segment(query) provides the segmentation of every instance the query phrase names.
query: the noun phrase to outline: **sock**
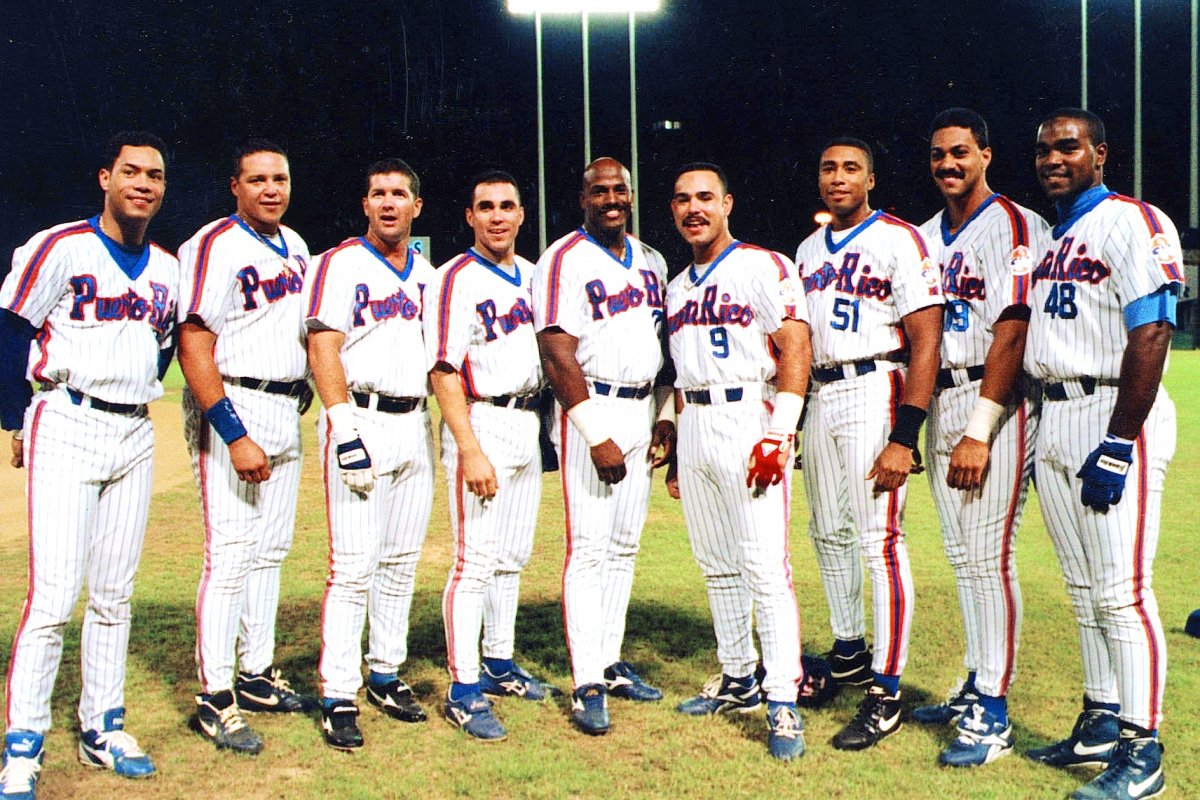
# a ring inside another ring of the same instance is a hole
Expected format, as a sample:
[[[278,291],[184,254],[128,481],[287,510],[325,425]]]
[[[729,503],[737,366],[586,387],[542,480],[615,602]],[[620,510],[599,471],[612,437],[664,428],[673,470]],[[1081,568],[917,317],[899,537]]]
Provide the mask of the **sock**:
[[[860,637],[852,640],[835,639],[833,648],[833,652],[838,655],[846,657],[855,655],[867,649],[866,641],[864,637]]]
[[[794,712],[796,709],[796,705],[794,702],[780,701],[772,701],[768,700],[768,715],[772,714],[778,709],[782,707],[786,707],[790,709]]]
[[[1101,710],[1106,711],[1115,715],[1119,715],[1121,706],[1117,703],[1105,703],[1093,700],[1086,693],[1083,697],[1083,711],[1096,710]]]
[[[459,701],[472,694],[480,694],[480,686],[478,682],[468,684],[456,682],[453,682],[450,687],[449,696],[450,700],[455,701]]]
[[[1157,730],[1151,730],[1133,724],[1124,720],[1120,720],[1120,737],[1123,739],[1157,739]]]
[[[368,676],[368,685],[375,688],[380,688],[389,684],[398,679],[396,673],[380,673],[372,670]]]
[[[974,670],[970,670],[968,674],[966,681],[963,687],[965,691],[969,691],[978,694],[978,691],[976,687],[976,682],[977,672]]]
[[[900,679],[900,675],[883,675],[876,672],[874,675],[874,683],[886,689],[889,695],[894,695],[899,691]]]
[[[737,677],[730,676],[726,674],[726,675],[731,683],[743,688],[749,687],[755,683],[756,677],[753,673],[747,676]]]
[[[514,670],[515,664],[512,658],[502,659],[497,658],[483,657],[482,664],[492,676],[498,676],[503,675]]]
[[[323,710],[329,711],[334,705],[347,701],[340,698],[334,698],[324,697],[321,701]]]
[[[1007,706],[1006,697],[1002,696],[998,697],[980,693],[977,703],[982,706],[989,712],[995,716],[1001,724],[1008,724]]]

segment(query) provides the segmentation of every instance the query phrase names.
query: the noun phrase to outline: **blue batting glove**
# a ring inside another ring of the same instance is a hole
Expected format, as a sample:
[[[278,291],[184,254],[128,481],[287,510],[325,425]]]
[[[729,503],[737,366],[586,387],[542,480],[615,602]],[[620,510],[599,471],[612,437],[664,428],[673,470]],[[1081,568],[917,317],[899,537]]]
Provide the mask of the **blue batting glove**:
[[[337,457],[340,469],[340,473],[343,483],[354,492],[364,495],[370,492],[373,487],[376,476],[369,454],[360,437],[348,442],[337,445]]]
[[[1100,513],[1107,513],[1110,506],[1119,503],[1122,497],[1128,470],[1132,462],[1132,443],[1109,434],[1097,448],[1090,454],[1077,474],[1082,479],[1081,498],[1082,503]]]

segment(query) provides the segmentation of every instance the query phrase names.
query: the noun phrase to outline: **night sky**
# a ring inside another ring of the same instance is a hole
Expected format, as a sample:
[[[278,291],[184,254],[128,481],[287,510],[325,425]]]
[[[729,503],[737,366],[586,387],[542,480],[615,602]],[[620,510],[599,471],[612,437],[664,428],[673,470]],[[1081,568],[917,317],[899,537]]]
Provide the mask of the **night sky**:
[[[228,190],[229,149],[250,134],[276,139],[289,151],[295,188],[287,222],[304,236],[315,253],[366,229],[359,204],[365,167],[378,157],[398,154],[418,169],[426,205],[413,233],[432,236],[435,264],[471,243],[462,216],[464,180],[483,167],[505,167],[521,181],[528,217],[517,249],[531,259],[537,256],[534,32],[532,17],[511,17],[500,0],[407,0],[398,4],[361,0],[205,4],[175,0],[20,0],[8,3],[0,50],[0,84],[6,112],[0,122],[1,272],[7,270],[11,249],[40,229],[98,211],[97,152],[112,131],[135,126],[155,131],[170,144],[167,199],[150,236],[172,250],[204,223],[234,210]],[[918,224],[938,209],[939,198],[928,173],[926,131],[932,114],[954,104],[975,108],[989,120],[993,142],[992,187],[1047,215],[1032,171],[1032,143],[1040,113],[1079,101],[1079,5],[1071,0],[992,0],[985,15],[968,2],[717,3],[710,0],[664,0],[665,10],[637,23],[642,235],[677,267],[686,259],[666,208],[672,169],[686,160],[716,160],[730,173],[735,236],[792,254],[818,208],[815,164],[821,144],[833,135],[857,135],[876,146],[878,183],[871,202]],[[1144,0],[1144,195],[1184,227],[1187,221],[1188,4],[1171,0]],[[578,17],[545,17],[548,231],[551,241],[579,224],[578,184],[583,158],[581,49]],[[1132,193],[1132,2],[1090,0],[1090,106],[1109,124],[1109,186]],[[629,156],[627,18],[591,16],[592,155]],[[655,132],[655,120],[682,121],[682,131]]]

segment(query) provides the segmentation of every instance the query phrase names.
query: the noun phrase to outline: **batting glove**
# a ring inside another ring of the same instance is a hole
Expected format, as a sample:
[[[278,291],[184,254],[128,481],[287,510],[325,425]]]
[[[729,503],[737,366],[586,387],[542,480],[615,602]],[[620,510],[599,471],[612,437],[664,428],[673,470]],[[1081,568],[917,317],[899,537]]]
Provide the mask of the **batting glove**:
[[[789,462],[789,456],[794,434],[768,430],[762,440],[752,449],[749,459],[746,487],[752,487],[758,492],[765,491],[768,487],[779,483],[784,478],[784,470]]]
[[[337,456],[343,483],[351,490],[364,495],[370,492],[374,485],[376,475],[369,455],[362,440],[358,437],[348,442],[337,445]]]
[[[1082,478],[1081,499],[1082,503],[1100,513],[1107,513],[1110,506],[1119,503],[1122,497],[1128,470],[1132,462],[1132,452],[1133,442],[1108,434],[1103,441],[1088,457],[1075,477]]]

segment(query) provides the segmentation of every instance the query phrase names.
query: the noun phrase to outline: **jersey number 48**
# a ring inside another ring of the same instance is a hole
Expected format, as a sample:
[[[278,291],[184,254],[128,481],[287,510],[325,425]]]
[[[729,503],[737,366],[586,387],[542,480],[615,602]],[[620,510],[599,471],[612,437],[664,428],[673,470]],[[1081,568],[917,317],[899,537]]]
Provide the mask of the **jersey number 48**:
[[[1073,283],[1065,282],[1052,283],[1043,309],[1051,318],[1074,319],[1078,314],[1078,307],[1075,302],[1076,292],[1076,287]]]

